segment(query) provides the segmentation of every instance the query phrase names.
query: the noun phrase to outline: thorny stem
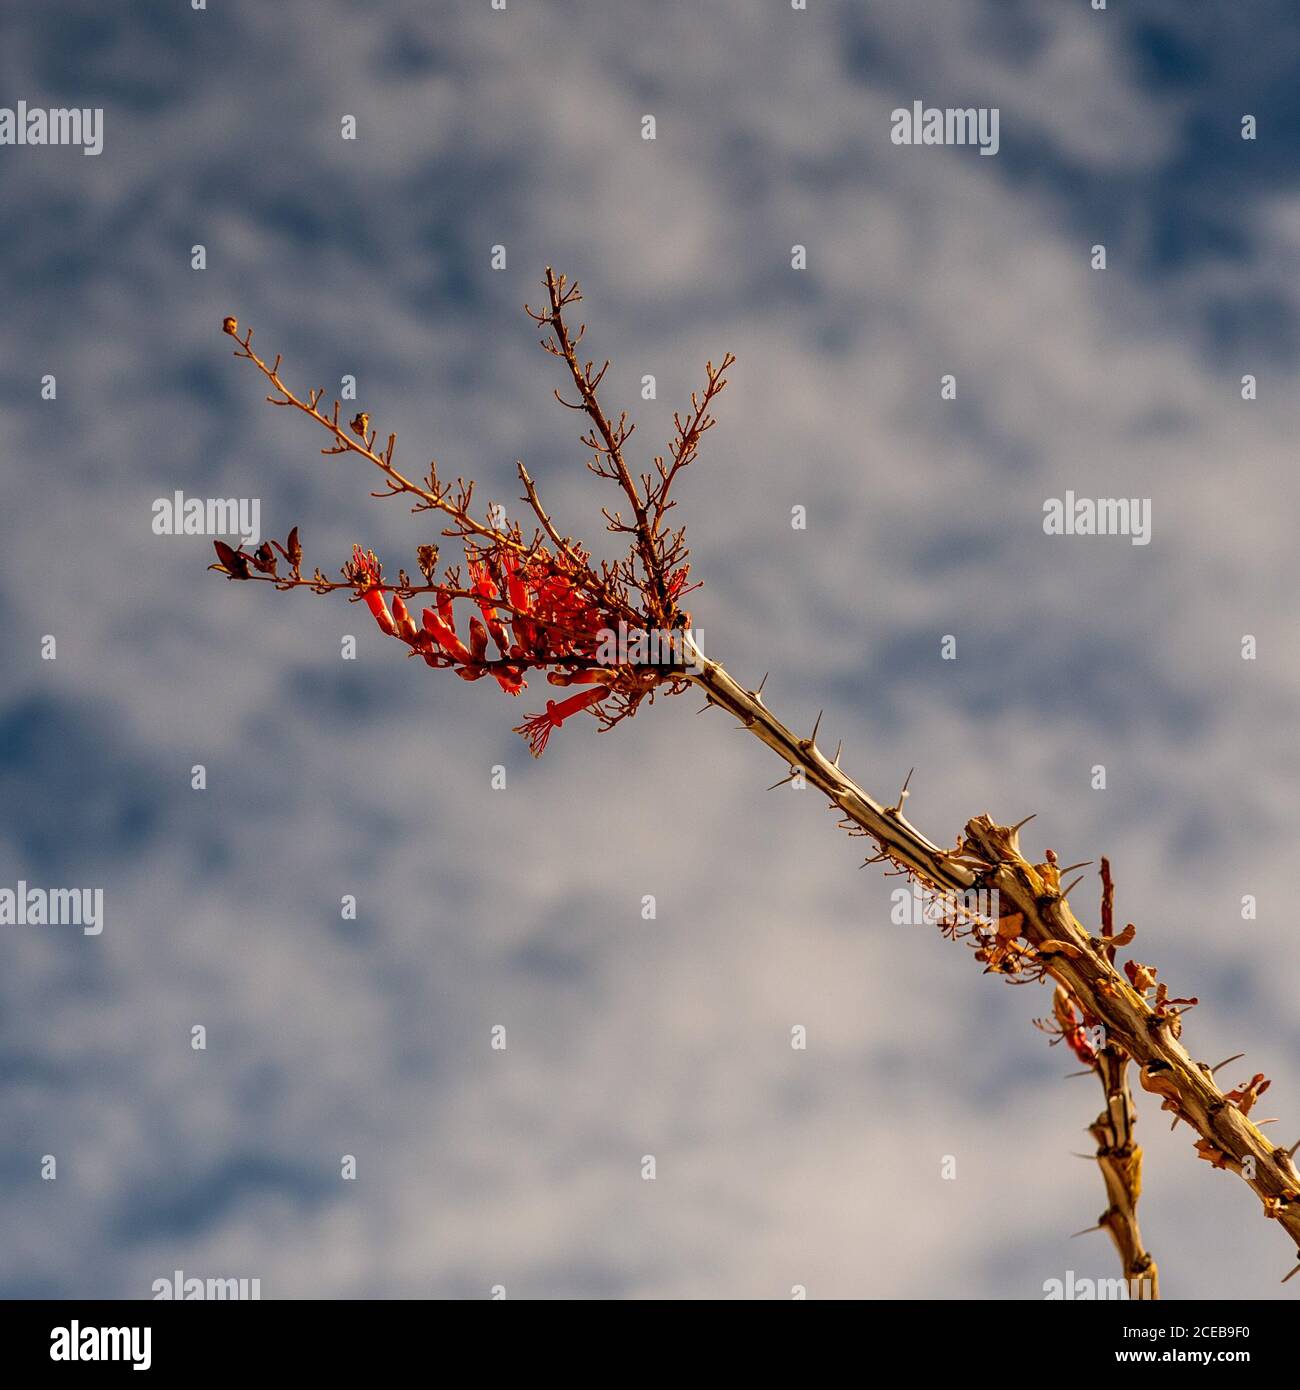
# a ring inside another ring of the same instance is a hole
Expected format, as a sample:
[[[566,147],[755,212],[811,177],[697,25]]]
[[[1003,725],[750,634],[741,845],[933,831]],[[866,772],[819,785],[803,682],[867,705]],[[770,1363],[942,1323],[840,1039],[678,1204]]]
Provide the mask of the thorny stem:
[[[1143,1151],[1134,1138],[1136,1111],[1128,1076],[1129,1058],[1109,1042],[1100,1048],[1093,1068],[1102,1085],[1105,1107],[1089,1130],[1097,1145],[1095,1158],[1102,1175],[1110,1204],[1097,1223],[1111,1237],[1130,1285],[1130,1297],[1159,1299],[1158,1266],[1143,1245],[1136,1212],[1142,1184]],[[1108,859],[1104,855],[1100,861],[1101,895],[1101,938],[1108,943],[1114,936],[1114,884]],[[1113,964],[1116,952],[1115,945],[1104,946],[1106,957]]]
[[[1089,1130],[1097,1145],[1096,1160],[1104,1181],[1110,1204],[1097,1223],[1109,1234],[1119,1255],[1131,1297],[1152,1300],[1159,1298],[1158,1269],[1153,1258],[1143,1247],[1136,1209],[1141,1190],[1143,1151],[1133,1138],[1136,1112],[1127,1074],[1130,1059],[1110,1042],[1099,1052],[1095,1069],[1101,1081],[1106,1105]]]
[[[1023,916],[1022,934],[1039,965],[1103,1026],[1116,1063],[1105,1062],[1102,1074],[1108,1102],[1106,1116],[1093,1128],[1099,1143],[1112,1151],[1101,1164],[1113,1205],[1103,1222],[1114,1238],[1127,1244],[1126,1267],[1144,1256],[1131,1210],[1137,1194],[1136,1163],[1125,1169],[1122,1154],[1132,1143],[1132,1105],[1120,1059],[1132,1059],[1141,1085],[1198,1134],[1197,1155],[1240,1176],[1260,1199],[1267,1217],[1277,1221],[1300,1252],[1300,1173],[1287,1149],[1274,1145],[1216,1083],[1211,1066],[1194,1060],[1176,1036],[1176,1018],[1156,1012],[1115,966],[1105,938],[1094,938],[1077,920],[1048,865],[1031,865],[1019,851],[1018,827],[1003,827],[982,814],[969,821],[955,851],[943,851],[906,820],[899,808],[882,806],[819,749],[814,739],[798,737],[767,710],[759,693],[745,688],[696,648],[690,681],[827,796],[836,810],[879,843],[882,855],[936,893],[948,894],[976,887],[996,891],[1005,911]]]

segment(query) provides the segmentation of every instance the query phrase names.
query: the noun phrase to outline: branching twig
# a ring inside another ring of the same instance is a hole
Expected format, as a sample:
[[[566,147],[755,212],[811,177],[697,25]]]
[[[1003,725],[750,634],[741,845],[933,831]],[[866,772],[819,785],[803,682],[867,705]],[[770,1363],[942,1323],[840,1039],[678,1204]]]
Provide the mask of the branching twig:
[[[250,360],[273,387],[275,394],[266,397],[269,404],[298,409],[327,431],[335,441],[333,446],[321,450],[323,454],[355,453],[369,461],[387,477],[391,493],[405,493],[417,499],[413,511],[438,510],[450,516],[456,524],[455,535],[471,534],[526,554],[528,548],[517,535],[478,521],[467,511],[468,494],[472,486],[464,487],[461,498],[453,498],[436,482],[436,467],[432,466],[427,486],[418,485],[398,471],[392,461],[397,437],[390,435],[384,452],[376,452],[377,431],[368,430],[368,416],[357,414],[358,427],[350,432],[340,424],[340,403],[335,400],[332,413],[328,415],[319,408],[324,392],[313,388],[305,401],[297,395],[279,378],[281,358],[278,354],[270,366],[251,347],[253,331],[250,327],[240,339],[236,320],[226,319],[227,331],[240,346],[235,355]]]

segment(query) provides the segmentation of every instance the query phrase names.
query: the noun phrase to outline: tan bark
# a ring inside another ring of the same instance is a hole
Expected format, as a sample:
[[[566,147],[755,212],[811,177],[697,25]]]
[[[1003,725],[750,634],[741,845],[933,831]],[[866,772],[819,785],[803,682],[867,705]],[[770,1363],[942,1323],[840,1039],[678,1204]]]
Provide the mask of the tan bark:
[[[970,820],[955,850],[942,850],[901,814],[902,796],[894,807],[876,801],[816,745],[815,736],[798,737],[767,710],[760,692],[744,688],[720,666],[695,649],[697,667],[689,679],[823,793],[848,821],[875,839],[885,857],[911,872],[924,887],[943,894],[981,888],[997,892],[1004,914],[1022,914],[1023,957],[1060,983],[1105,1030],[1109,1059],[1102,1073],[1108,1107],[1092,1129],[1100,1147],[1109,1151],[1099,1158],[1111,1202],[1102,1222],[1117,1244],[1128,1275],[1146,1258],[1134,1218],[1142,1155],[1132,1139],[1132,1105],[1124,1074],[1128,1058],[1136,1066],[1141,1086],[1196,1132],[1197,1155],[1241,1177],[1260,1199],[1265,1215],[1278,1223],[1294,1246],[1300,1244],[1300,1173],[1287,1150],[1273,1144],[1216,1083],[1210,1066],[1193,1059],[1179,1038],[1178,1014],[1157,1011],[1115,965],[1105,938],[1094,938],[1075,917],[1050,865],[1033,865],[1020,854],[1018,828],[999,825],[984,814]]]

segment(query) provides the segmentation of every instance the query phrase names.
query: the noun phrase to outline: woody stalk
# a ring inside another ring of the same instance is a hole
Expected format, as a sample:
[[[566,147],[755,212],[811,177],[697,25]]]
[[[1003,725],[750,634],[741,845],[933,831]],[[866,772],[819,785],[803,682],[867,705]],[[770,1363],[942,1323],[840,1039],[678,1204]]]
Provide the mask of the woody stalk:
[[[596,394],[609,364],[598,367],[578,355],[585,328],[571,329],[567,314],[582,298],[577,285],[547,269],[545,305],[527,312],[543,333],[542,346],[562,364],[571,393],[554,392],[560,403],[584,417],[589,469],[622,496],[617,509],[602,508],[606,530],[627,543],[623,558],[603,562],[555,524],[523,462],[516,469],[532,519],[528,532],[494,508],[475,513],[472,483],[441,481],[435,462],[418,482],[397,466],[393,434],[382,445],[364,410],[346,423],[337,400],[327,408],[322,389],[299,395],[281,377],[281,358],[266,362],[232,316],[222,327],[270,387],[269,403],[307,416],[326,433],[323,455],[358,455],[383,475],[377,497],[404,497],[414,513],[435,513],[442,538],[458,542],[465,561],[440,570],[437,543],[416,547],[417,579],[402,568],[390,579],[376,555],[357,546],[334,580],[319,569],[305,575],[298,528],[249,552],[216,541],[217,571],[232,580],[266,582],[281,590],[344,591],[368,608],[380,629],[428,666],[520,696],[532,674],[576,692],[516,726],[539,757],[553,732],[571,719],[588,715],[610,730],[656,699],[698,688],[709,707],[724,710],[787,766],[827,797],[843,828],[875,845],[869,859],[907,876],[948,906],[943,934],[966,945],[984,969],[1013,983],[1053,982],[1052,1018],[1037,1023],[1100,1081],[1104,1108],[1091,1127],[1108,1204],[1096,1223],[1114,1242],[1132,1297],[1158,1297],[1158,1266],[1144,1246],[1136,1215],[1143,1167],[1130,1074],[1177,1124],[1189,1126],[1196,1156],[1245,1181],[1300,1254],[1300,1175],[1291,1150],[1272,1144],[1250,1114],[1269,1082],[1259,1073],[1233,1090],[1220,1089],[1214,1067],[1193,1058],[1182,1040],[1182,1017],[1197,1000],[1171,997],[1154,966],[1116,956],[1135,939],[1132,923],[1116,934],[1109,863],[1101,861],[1102,896],[1096,935],[1075,914],[1056,854],[1032,863],[1021,850],[1019,828],[976,815],[950,850],[933,842],[903,815],[906,785],[892,804],[877,800],[817,743],[821,716],[808,736],[798,735],[768,709],[761,690],[740,683],[698,647],[682,599],[693,590],[684,528],[672,525],[673,489],[682,471],[695,462],[734,357],[706,365],[706,383],[674,421],[674,438],[647,471],[634,473],[626,458],[634,424],[606,413]],[[663,635],[648,657],[608,657],[613,629]],[[998,905],[993,917],[965,907],[973,898]],[[428,596],[418,623],[407,602]]]

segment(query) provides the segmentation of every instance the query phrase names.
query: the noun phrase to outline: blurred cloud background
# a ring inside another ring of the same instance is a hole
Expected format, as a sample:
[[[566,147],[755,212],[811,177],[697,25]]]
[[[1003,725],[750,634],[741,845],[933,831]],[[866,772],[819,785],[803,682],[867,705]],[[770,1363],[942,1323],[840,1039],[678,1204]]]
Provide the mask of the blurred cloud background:
[[[740,356],[715,429],[679,494],[703,588],[691,604],[707,648],[792,723],[844,739],[846,768],[886,798],[915,764],[909,815],[942,843],[980,810],[1010,822],[1036,810],[1026,847],[1115,863],[1119,913],[1175,993],[1201,996],[1185,1034],[1194,1056],[1272,1075],[1279,1140],[1300,1136],[1299,949],[1289,902],[1298,828],[1295,358],[1300,257],[1299,38],[1289,6],[881,1],[715,0],[303,3],[10,3],[0,18],[0,104],[104,106],[104,150],[0,148],[0,527],[1,882],[105,888],[106,930],[7,926],[0,937],[0,1292],[139,1298],[164,1274],[260,1277],[264,1297],[639,1296],[1041,1298],[1045,1279],[1116,1273],[1105,1236],[1068,1239],[1105,1206],[1099,1174],[1077,1160],[1101,1092],[1029,1025],[1051,998],[992,980],[934,930],[890,925],[890,890],[813,793],[760,793],[783,769],[688,695],[604,736],[577,721],[534,763],[510,727],[545,694],[510,699],[409,664],[347,601],[231,585],[207,572],[209,540],[151,534],[155,497],[260,497],[264,535],[301,525],[309,564],[335,570],[355,540],[406,566],[433,530],[348,461],[320,458],[309,422],[274,411],[219,329],[235,313],[301,388],[357,376],[360,401],[415,473],[432,457],[513,510],[522,456],[564,527],[602,546],[599,491],[522,308],[549,263],[582,280],[590,353],[615,360],[602,395],[634,413],[639,460],[660,450],[707,357]],[[1210,1169],[1142,1095],[1143,1228],[1168,1296],[1273,1297],[1294,1258],[1243,1184]],[[1065,493],[1152,498],[1154,541],[1044,537],[1041,504]],[[999,107],[1001,152],[892,146],[889,112],[912,104]]]

